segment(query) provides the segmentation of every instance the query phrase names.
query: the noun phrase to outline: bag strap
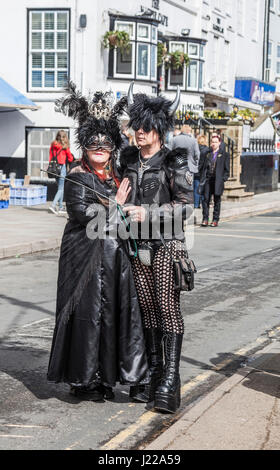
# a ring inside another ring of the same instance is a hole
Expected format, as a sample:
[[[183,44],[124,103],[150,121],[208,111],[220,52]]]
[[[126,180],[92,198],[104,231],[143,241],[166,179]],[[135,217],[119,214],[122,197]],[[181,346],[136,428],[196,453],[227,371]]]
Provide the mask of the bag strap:
[[[170,256],[172,260],[173,261],[177,261],[177,258],[173,258],[173,256],[171,250],[169,250],[169,248],[163,237],[161,233],[159,231],[159,234],[160,238],[165,250],[165,252],[167,252]],[[188,260],[188,253],[186,249],[185,253],[186,251],[187,258]],[[177,241],[176,239],[175,241]]]
[[[56,161],[57,163],[57,157],[63,149],[61,148],[54,156],[53,148],[52,146],[51,150],[52,154],[52,158],[51,161],[54,160],[55,157]]]

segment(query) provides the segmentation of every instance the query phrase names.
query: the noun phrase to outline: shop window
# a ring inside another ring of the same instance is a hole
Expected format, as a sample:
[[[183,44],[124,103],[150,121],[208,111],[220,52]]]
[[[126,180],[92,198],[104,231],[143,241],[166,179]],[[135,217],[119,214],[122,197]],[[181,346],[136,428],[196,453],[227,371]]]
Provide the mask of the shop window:
[[[30,91],[55,90],[60,90],[64,88],[69,74],[69,10],[64,10],[56,11],[32,10],[28,14],[28,33],[29,37],[28,46],[28,78]]]

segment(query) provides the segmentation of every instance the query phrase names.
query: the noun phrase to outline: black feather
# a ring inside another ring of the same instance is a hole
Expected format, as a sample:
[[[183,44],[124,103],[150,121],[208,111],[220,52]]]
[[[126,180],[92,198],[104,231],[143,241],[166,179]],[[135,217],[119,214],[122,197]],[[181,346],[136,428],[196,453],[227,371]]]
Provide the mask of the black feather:
[[[98,134],[106,135],[114,145],[117,151],[121,146],[122,142],[120,131],[120,124],[119,119],[127,104],[127,98],[125,97],[120,100],[113,106],[112,101],[112,93],[98,91],[86,98],[76,89],[76,85],[70,80],[65,90],[66,94],[60,99],[56,101],[56,111],[61,112],[77,121],[79,125],[76,131],[78,145],[83,148],[88,147]]]

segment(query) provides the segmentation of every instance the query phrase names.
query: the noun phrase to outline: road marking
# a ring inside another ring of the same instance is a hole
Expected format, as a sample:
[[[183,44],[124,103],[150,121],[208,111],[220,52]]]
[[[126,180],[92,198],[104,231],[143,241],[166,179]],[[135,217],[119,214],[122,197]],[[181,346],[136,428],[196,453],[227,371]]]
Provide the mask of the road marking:
[[[149,411],[145,413],[144,413],[135,423],[129,426],[129,427],[122,431],[100,448],[100,450],[114,450],[128,438],[143,427],[150,423],[155,417],[156,416],[154,412]]]
[[[49,320],[49,318],[43,318],[45,319],[38,320],[28,324],[22,326],[22,328],[25,328],[33,325],[36,324],[43,322],[47,320]]]
[[[264,253],[269,252],[274,250],[271,248],[264,250],[261,252]]]
[[[235,235],[223,234],[222,232],[218,233],[211,233],[207,232],[207,233],[197,232],[196,235],[201,236],[215,236],[235,238],[244,239],[266,240],[273,241],[280,241],[280,238],[276,238],[260,237],[249,236],[241,235]]]
[[[127,439],[135,434],[140,431],[143,426],[147,426],[156,416],[154,412],[148,411],[143,414],[136,422],[115,436],[99,449],[102,450],[117,450],[120,445],[124,443]],[[181,392],[182,396],[186,395],[190,390],[194,388],[210,377],[212,375],[224,368],[234,361],[235,359],[229,358],[216,365],[211,367],[209,370],[197,376],[189,382],[181,387]],[[251,343],[246,347],[242,348],[237,351],[232,353],[233,356],[245,356],[250,351],[254,349],[257,345],[259,346],[267,341],[267,337],[259,337],[252,343]],[[274,336],[275,332],[280,332],[280,327],[276,327],[275,329],[270,331],[269,333]]]
[[[33,438],[34,436],[18,435],[4,434],[0,434],[0,437],[11,438]]]
[[[233,221],[225,221],[221,223],[218,225],[222,226],[225,224],[230,224],[235,225],[239,224],[240,225],[260,225],[264,226],[269,225],[275,226],[280,225],[280,223],[278,222],[273,223],[271,222],[251,222]]]
[[[261,230],[256,230],[246,229],[248,230],[241,229],[237,229],[225,228],[221,226],[220,225],[220,230],[227,232],[242,232],[249,233],[247,232],[254,233],[260,233],[258,232],[265,233],[274,233],[277,231],[275,230],[265,230],[259,229]],[[200,230],[203,232],[205,232],[205,230]]]
[[[197,273],[200,273],[205,272],[211,269],[212,268],[203,268],[205,269],[198,270]]]
[[[0,424],[1,427],[11,427],[28,428],[40,428],[51,429],[47,426],[39,425],[24,425],[8,424]]]
[[[52,339],[53,337],[54,336],[50,336],[34,335],[28,334],[18,333],[17,336],[30,337],[36,338],[47,339]]]
[[[124,413],[124,410],[120,410],[117,414],[113,416],[108,419],[109,422],[118,417],[119,417],[120,414]]]
[[[77,445],[81,444],[80,443],[80,441],[78,441],[74,443],[65,449],[66,450],[70,450]]]
[[[258,215],[254,217],[261,218],[271,218],[275,219],[276,218],[280,218],[280,216],[270,216],[266,215],[260,216],[262,215]],[[280,211],[275,211],[278,212]]]

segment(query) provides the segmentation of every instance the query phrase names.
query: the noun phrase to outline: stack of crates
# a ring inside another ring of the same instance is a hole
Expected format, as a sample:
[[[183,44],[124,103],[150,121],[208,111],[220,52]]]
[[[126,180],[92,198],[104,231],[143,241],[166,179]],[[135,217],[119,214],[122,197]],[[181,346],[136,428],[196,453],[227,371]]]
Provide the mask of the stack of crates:
[[[23,179],[14,179],[13,182],[13,186],[10,185],[10,204],[13,205],[29,206],[38,205],[46,203],[47,199],[47,186],[41,185],[29,185],[25,186],[23,185],[24,181]],[[10,184],[9,179],[4,181]]]
[[[7,184],[0,184],[0,209],[4,209],[9,207],[9,202],[10,194],[9,185]]]

